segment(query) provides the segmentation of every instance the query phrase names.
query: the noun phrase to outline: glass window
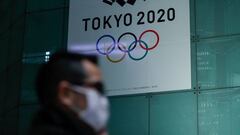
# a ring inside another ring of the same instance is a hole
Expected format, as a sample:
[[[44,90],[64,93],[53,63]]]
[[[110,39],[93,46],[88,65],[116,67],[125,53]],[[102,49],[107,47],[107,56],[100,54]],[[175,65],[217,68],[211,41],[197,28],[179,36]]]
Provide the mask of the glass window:
[[[15,23],[15,21],[20,19],[23,18],[24,18],[26,6],[26,1],[28,0],[14,0],[12,8],[13,8],[12,17],[12,21],[14,21]]]
[[[109,123],[110,134],[115,135],[148,135],[148,100],[146,97],[142,96],[138,96],[134,97],[123,97],[111,98],[111,116],[110,125]]]
[[[7,49],[8,51],[9,41],[9,32],[6,33],[8,34],[3,35],[5,36],[0,37],[0,43],[1,47],[0,52],[0,71],[2,71],[6,69],[7,63],[7,57],[8,53]]]
[[[163,94],[159,95],[155,95],[151,98],[150,99],[150,134],[153,135],[197,135],[197,99],[196,94],[193,93],[195,92],[183,92],[181,93]]]
[[[240,39],[239,35],[238,37],[215,38],[213,39],[203,40],[197,44],[197,67],[198,83],[200,87],[201,85],[201,89],[208,89],[226,87],[231,87],[240,86],[240,63],[238,62],[240,58]]]
[[[63,42],[64,16],[64,12],[63,8],[58,10],[51,11],[47,12],[43,12],[30,14],[27,17],[27,24],[25,41],[24,54],[39,53],[39,52],[54,51],[59,49],[63,47]]]
[[[45,61],[45,56],[40,57],[39,55],[38,57],[34,57],[24,58],[23,61],[22,75],[22,79],[21,81],[22,83],[21,88],[22,86],[21,95],[21,104],[28,104],[37,103],[37,97],[35,88],[35,84],[37,73],[40,67],[40,65],[44,63]]]
[[[22,50],[24,45],[24,18],[23,18],[19,20],[13,25],[13,26],[11,30],[11,35],[9,43],[8,52],[8,64],[10,65],[15,63],[21,61],[22,54]]]
[[[67,0],[28,0],[27,3],[27,11],[29,12],[43,10],[51,9],[56,8],[64,7]]]
[[[4,111],[4,101],[6,94],[5,95],[7,86],[6,84],[7,82],[6,78],[6,74],[7,73],[3,72],[1,73],[0,74],[1,78],[0,79],[0,118],[3,117]]]
[[[3,119],[4,118],[0,117],[0,134],[3,135],[3,126],[4,122],[3,124]]]
[[[39,108],[39,106],[37,105],[31,105],[29,106],[21,106],[19,110],[19,118],[20,116],[19,121],[19,132],[18,130],[19,134],[17,135],[27,135],[29,131],[30,125],[31,127],[32,120],[35,114]]]
[[[1,35],[6,32],[9,28],[11,24],[11,12],[12,8],[11,7],[11,2],[13,1],[7,0],[1,0],[0,3],[0,8],[1,10],[0,15],[1,19],[0,24],[0,35]]]
[[[21,83],[20,85],[21,77],[21,63],[15,63],[15,64],[11,66],[8,70],[7,75],[7,88],[5,100],[4,104],[5,106],[4,110],[11,110],[16,107],[19,103],[20,89]]]
[[[239,15],[240,11],[239,4],[240,6],[240,1],[238,0],[196,0],[196,6],[197,34],[201,37],[208,37],[224,35],[235,34],[240,34],[240,26],[239,28],[240,21],[240,17]]]
[[[235,89],[228,89],[209,91],[202,91],[198,99],[199,103],[199,112],[198,110],[199,118],[199,135],[239,135],[240,133],[240,127],[239,129],[240,121],[240,89],[239,88]]]
[[[18,129],[18,108],[16,108],[7,113],[6,114],[4,118],[4,125],[3,134],[6,135],[17,135]]]

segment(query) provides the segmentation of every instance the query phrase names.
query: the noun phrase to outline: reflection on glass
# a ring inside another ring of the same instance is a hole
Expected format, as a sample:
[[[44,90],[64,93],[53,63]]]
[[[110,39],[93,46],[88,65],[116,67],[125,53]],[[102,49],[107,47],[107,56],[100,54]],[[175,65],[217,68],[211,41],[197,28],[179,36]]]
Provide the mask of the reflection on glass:
[[[124,97],[110,98],[111,106],[111,117],[109,127],[110,133],[108,134],[117,135],[147,135],[148,133],[148,100],[146,97],[142,96],[137,96],[133,97],[129,96],[130,97]]]
[[[199,116],[199,123],[200,135],[239,135],[240,133],[240,127],[239,129],[240,121],[240,89],[228,90],[224,89],[226,90],[220,90],[208,92],[203,92],[199,97],[199,108],[198,112]]]
[[[240,26],[239,28],[240,20],[239,14],[240,12],[240,7],[239,9],[240,1],[238,0],[197,0],[196,3],[196,12],[197,30],[197,34],[201,37],[209,37],[222,35],[235,34],[239,34],[240,32]]]
[[[201,41],[197,46],[197,67],[198,83],[200,87],[201,85],[201,89],[217,88],[224,87],[231,87],[240,86],[240,63],[238,62],[240,58],[240,37],[231,37],[233,38],[212,39]]]
[[[42,64],[49,60],[51,53],[50,51],[45,51],[47,52],[36,53],[25,55],[22,61],[23,63],[21,85],[21,104],[25,104],[36,103],[37,101],[37,99],[35,91],[35,81],[38,70],[41,64]]]
[[[153,96],[150,100],[150,134],[153,135],[197,135],[197,103],[197,96],[192,92],[181,92],[183,93],[179,93],[165,94]]]

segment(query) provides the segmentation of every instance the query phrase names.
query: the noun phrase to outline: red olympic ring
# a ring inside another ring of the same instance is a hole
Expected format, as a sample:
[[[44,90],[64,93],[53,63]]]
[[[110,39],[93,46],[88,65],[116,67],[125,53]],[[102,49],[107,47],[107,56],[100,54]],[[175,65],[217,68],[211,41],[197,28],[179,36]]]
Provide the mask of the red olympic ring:
[[[143,45],[140,43],[141,48],[143,48],[145,50],[151,50],[155,49],[158,45],[160,41],[160,37],[158,33],[156,31],[152,30],[148,30],[144,31],[141,35],[140,34],[139,41],[142,41],[142,37],[145,36],[143,35],[149,32],[151,32],[155,34],[157,38],[157,42],[155,43],[156,44],[151,47],[147,48]]]

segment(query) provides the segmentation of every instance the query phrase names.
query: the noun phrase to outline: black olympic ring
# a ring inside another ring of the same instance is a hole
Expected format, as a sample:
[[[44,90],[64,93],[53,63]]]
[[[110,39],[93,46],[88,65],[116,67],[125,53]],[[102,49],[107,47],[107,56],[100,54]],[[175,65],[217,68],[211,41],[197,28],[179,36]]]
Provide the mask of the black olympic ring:
[[[136,35],[130,32],[125,32],[127,33],[122,34],[118,39],[117,43],[120,43],[121,38],[122,38],[127,35],[129,35],[133,36],[135,42],[134,43],[133,47],[129,50],[130,49],[124,50],[118,45],[120,44],[117,44],[117,45],[119,49],[120,50],[124,52],[128,52],[127,53],[135,49],[137,45],[137,41],[136,43],[137,39]]]

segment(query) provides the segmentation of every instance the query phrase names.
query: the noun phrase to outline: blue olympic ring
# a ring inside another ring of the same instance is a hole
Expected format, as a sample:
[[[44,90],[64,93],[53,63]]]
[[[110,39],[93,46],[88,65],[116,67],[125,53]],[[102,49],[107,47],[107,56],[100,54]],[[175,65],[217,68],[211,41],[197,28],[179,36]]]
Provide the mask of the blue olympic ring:
[[[109,35],[105,35],[101,37],[100,37],[97,42],[96,47],[97,51],[101,54],[103,55],[107,55],[111,53],[115,48],[116,44],[116,42],[113,36]],[[111,45],[113,45],[112,49],[109,50],[109,53],[108,51],[106,52],[99,51],[102,49],[99,48],[99,44],[100,42],[103,38],[107,38],[108,37],[113,40],[113,44]]]

